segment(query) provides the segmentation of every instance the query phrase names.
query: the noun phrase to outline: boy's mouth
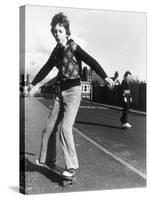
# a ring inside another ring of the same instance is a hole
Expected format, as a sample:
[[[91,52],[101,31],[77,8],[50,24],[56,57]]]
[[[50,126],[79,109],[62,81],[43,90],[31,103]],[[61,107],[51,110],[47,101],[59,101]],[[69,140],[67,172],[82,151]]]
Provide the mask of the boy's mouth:
[[[56,38],[57,43],[58,42],[61,42],[61,39],[60,38]]]

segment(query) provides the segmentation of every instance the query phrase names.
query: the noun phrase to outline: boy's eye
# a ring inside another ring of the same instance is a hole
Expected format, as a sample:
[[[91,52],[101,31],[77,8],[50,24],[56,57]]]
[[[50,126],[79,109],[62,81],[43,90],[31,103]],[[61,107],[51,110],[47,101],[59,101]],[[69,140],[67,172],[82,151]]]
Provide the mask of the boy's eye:
[[[60,33],[64,32],[60,30],[58,31],[54,31],[54,34]]]

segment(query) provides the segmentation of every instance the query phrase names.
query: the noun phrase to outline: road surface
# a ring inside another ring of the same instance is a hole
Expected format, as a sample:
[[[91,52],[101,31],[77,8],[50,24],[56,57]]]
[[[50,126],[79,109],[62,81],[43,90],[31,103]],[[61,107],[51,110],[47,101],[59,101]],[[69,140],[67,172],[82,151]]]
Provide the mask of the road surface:
[[[63,188],[59,183],[58,177],[56,177],[47,169],[40,167],[35,164],[35,161],[39,154],[41,137],[41,133],[53,102],[45,99],[25,98],[25,116],[21,118],[25,128],[22,132],[24,141],[21,141],[21,155],[20,157],[22,162],[25,167],[25,177],[23,177],[23,170],[21,173],[21,178],[25,180],[26,185],[25,190],[26,194],[53,193],[77,191],[105,190],[108,189],[133,188],[146,187],[146,116],[139,114],[130,113],[129,118],[133,126],[132,134],[128,134],[128,132],[122,130],[119,122],[120,112],[119,110],[113,109],[90,103],[83,102],[80,107],[73,130],[76,147],[79,160],[80,168],[77,174],[77,183],[71,187],[67,187]],[[58,141],[58,159],[57,163],[63,167],[64,163],[61,149]],[[22,159],[24,154],[25,158],[25,164]],[[22,147],[25,140],[25,148]]]

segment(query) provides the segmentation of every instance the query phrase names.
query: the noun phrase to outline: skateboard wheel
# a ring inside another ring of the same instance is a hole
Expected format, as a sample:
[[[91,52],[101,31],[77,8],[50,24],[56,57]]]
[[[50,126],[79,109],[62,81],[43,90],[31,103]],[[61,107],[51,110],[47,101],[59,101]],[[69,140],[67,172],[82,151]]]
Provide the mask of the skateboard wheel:
[[[72,182],[70,181],[63,181],[62,184],[63,186],[72,185]]]
[[[76,183],[76,180],[74,179],[70,180],[63,180],[62,183],[63,186],[72,185]]]

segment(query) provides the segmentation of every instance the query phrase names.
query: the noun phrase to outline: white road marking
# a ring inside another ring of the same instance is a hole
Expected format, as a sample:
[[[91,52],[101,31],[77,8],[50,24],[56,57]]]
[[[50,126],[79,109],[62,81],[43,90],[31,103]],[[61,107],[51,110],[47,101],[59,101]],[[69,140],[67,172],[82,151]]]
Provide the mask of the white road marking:
[[[94,106],[80,106],[80,109],[100,109],[107,110],[107,108],[106,107]],[[49,108],[52,108],[52,106],[49,106]]]
[[[106,107],[96,106],[80,106],[81,109],[102,109],[107,110],[107,108]]]
[[[143,178],[146,179],[146,175],[134,167],[130,164],[120,158],[114,154],[112,153],[101,145],[96,142],[77,129],[74,127],[72,128],[81,136],[88,141],[94,145],[102,151],[108,155],[122,164],[126,167],[134,172]],[[42,107],[48,111],[50,110],[40,102],[37,100],[41,105]]]
[[[145,179],[146,179],[146,175],[144,174],[140,171],[134,167],[130,164],[118,157],[114,154],[109,151],[101,145],[96,142],[77,129],[74,127],[72,128],[80,135],[94,145],[105,153],[109,155],[111,157],[118,161],[125,166],[139,175]]]

